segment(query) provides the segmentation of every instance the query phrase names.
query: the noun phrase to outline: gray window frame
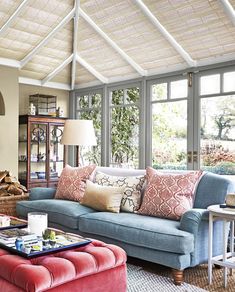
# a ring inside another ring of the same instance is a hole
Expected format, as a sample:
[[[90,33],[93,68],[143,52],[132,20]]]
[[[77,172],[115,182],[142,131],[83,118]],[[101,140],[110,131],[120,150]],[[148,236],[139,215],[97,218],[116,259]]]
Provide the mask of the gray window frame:
[[[139,146],[139,167],[142,168],[151,165],[151,110],[150,89],[150,85],[159,81],[159,80],[182,79],[187,73],[192,72],[192,80],[193,86],[188,88],[188,118],[190,118],[188,133],[190,137],[188,135],[188,150],[197,151],[199,154],[200,125],[200,99],[205,97],[216,96],[221,96],[230,94],[230,92],[201,96],[199,94],[199,76],[235,71],[235,59],[229,62],[216,64],[208,66],[203,66],[196,68],[187,68],[184,70],[168,73],[160,74],[153,76],[147,76],[126,81],[108,84],[102,84],[98,86],[89,87],[81,89],[76,89],[70,92],[70,118],[75,118],[75,112],[76,108],[75,99],[76,94],[83,94],[93,92],[99,89],[102,93],[102,144],[101,163],[104,167],[109,165],[109,155],[110,140],[109,133],[110,127],[109,122],[109,94],[110,90],[117,88],[131,87],[134,84],[139,84],[140,88],[140,128],[139,137],[140,141]],[[196,169],[199,167],[199,163],[195,163],[187,166],[190,169]],[[69,162],[73,164],[73,153],[71,149]]]

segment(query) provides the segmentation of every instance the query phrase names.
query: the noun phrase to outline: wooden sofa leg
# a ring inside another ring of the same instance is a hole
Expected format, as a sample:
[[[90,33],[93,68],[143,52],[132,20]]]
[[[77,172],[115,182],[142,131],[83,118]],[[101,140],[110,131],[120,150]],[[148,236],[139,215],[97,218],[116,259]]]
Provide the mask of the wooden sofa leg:
[[[172,269],[173,280],[175,285],[181,285],[183,283],[184,279],[183,270],[180,270]]]

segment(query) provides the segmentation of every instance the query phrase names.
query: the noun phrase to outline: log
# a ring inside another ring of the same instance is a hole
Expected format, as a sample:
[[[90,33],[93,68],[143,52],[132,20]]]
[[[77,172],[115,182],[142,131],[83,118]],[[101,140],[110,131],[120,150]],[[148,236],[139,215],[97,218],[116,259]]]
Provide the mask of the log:
[[[9,184],[5,183],[0,183],[0,191],[2,189],[7,190],[9,186]]]
[[[8,171],[0,171],[0,182],[10,173]]]
[[[4,179],[5,182],[8,183],[13,183],[17,182],[17,179],[14,177],[10,176],[6,176]]]
[[[4,189],[0,189],[0,197],[7,196],[8,194],[8,192]]]
[[[20,189],[16,187],[12,184],[10,185],[9,186],[7,190],[8,193],[16,195],[22,195],[23,194],[23,190]]]

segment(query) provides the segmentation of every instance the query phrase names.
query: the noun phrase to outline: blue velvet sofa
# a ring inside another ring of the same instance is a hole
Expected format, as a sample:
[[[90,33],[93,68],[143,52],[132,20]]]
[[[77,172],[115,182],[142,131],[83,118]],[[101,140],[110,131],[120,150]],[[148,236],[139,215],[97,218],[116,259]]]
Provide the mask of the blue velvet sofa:
[[[176,221],[124,212],[118,213],[100,212],[90,208],[83,206],[76,202],[71,201],[54,199],[56,190],[51,188],[35,188],[31,190],[29,201],[21,201],[17,203],[17,215],[22,218],[27,218],[27,213],[35,211],[43,211],[48,213],[49,221],[49,225],[63,230],[69,232],[77,233],[85,236],[102,240],[106,242],[115,244],[123,248],[129,256],[135,257],[163,265],[173,268],[173,276],[176,284],[180,284],[183,278],[183,271],[185,268],[192,267],[207,261],[208,255],[208,211],[206,210],[209,205],[223,203],[225,199],[226,194],[230,192],[235,192],[235,186],[233,182],[221,176],[210,173],[206,173],[201,179],[198,185],[195,195],[194,207],[183,215],[180,221]],[[110,175],[125,176],[129,176],[145,174],[145,170],[138,170],[122,169],[103,167],[98,167],[97,170]],[[214,255],[222,254],[222,222],[219,221],[214,223]]]

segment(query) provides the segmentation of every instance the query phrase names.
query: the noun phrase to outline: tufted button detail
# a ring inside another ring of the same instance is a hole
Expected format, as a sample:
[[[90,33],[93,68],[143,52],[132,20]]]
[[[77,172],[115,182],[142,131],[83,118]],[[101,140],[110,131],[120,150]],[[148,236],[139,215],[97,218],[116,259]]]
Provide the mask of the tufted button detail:
[[[31,292],[47,290],[60,285],[80,278],[86,276],[104,271],[125,264],[126,260],[126,253],[120,248],[116,246],[107,244],[97,240],[93,240],[89,245],[77,249],[69,250],[46,256],[44,256],[29,260],[23,258],[15,255],[10,255],[7,251],[0,249],[0,277],[15,285],[23,290]]]

